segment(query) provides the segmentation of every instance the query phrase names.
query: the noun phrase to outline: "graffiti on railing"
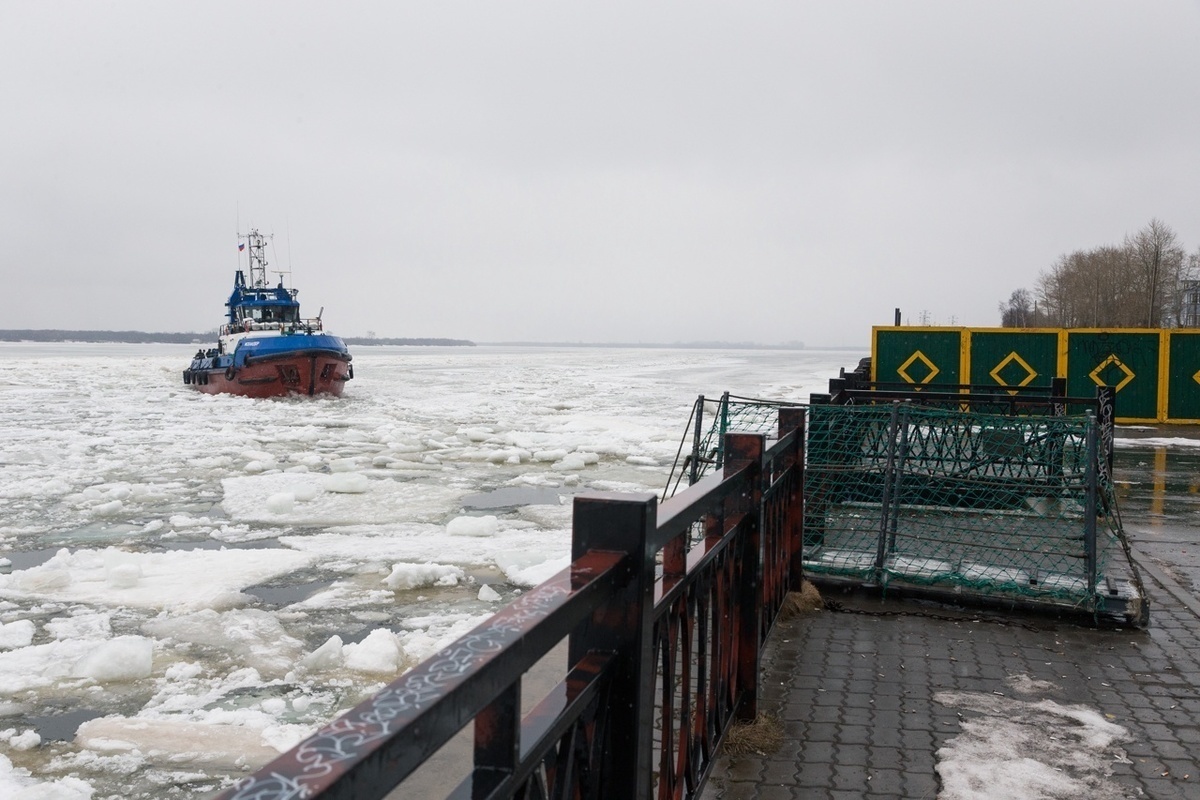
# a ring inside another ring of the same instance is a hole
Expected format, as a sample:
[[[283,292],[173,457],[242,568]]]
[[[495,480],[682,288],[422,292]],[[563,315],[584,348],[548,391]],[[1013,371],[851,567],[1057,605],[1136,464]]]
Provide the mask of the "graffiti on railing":
[[[764,434],[730,434],[724,443],[724,470],[659,505],[655,496],[583,493],[574,499],[572,566],[500,610],[489,620],[221,796],[222,800],[384,797],[462,727],[474,722],[473,770],[453,796],[649,800],[698,796],[731,723],[756,714],[759,653],[788,591],[799,588],[803,454],[803,409],[779,411],[780,436],[768,447]],[[522,675],[565,637],[569,645],[566,672],[555,689],[522,720],[518,711]]]

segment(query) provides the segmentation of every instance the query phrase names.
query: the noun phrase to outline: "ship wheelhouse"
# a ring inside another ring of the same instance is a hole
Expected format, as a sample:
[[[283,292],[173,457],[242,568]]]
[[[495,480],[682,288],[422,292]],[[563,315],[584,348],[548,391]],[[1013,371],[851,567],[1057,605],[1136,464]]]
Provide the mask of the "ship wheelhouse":
[[[281,281],[276,287],[247,285],[243,272],[239,269],[235,276],[234,288],[227,303],[227,328],[228,332],[277,329],[282,331],[313,327],[312,321],[301,319],[300,307],[296,297],[296,290],[286,288]]]

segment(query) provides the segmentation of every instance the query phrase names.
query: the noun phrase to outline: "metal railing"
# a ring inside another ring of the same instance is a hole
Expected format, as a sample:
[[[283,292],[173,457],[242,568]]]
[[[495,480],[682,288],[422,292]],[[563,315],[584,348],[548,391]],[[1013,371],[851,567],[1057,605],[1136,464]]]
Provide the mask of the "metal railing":
[[[698,796],[732,722],[756,716],[759,654],[787,595],[800,582],[805,438],[803,409],[782,408],[778,413],[778,436],[770,441],[762,434],[730,434],[724,443],[724,469],[661,504],[651,494],[586,493],[574,498],[571,566],[517,599],[473,630],[218,797],[224,800],[303,798],[381,798],[403,783],[432,753],[473,723],[473,756],[469,776],[445,796],[459,798],[689,798]],[[556,686],[525,716],[520,715],[522,676],[565,639],[568,653]]]

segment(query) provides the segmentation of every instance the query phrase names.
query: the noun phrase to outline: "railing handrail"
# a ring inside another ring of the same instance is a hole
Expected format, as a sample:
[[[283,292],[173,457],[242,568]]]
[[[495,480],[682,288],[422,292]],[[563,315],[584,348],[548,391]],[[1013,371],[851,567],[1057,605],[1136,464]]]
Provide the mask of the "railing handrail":
[[[430,755],[451,738],[485,706],[479,684],[504,682],[510,676],[517,679],[560,641],[594,607],[597,595],[627,558],[624,554],[594,551],[498,611],[485,622],[407,672],[379,692],[325,726],[316,733],[219,797],[224,798],[309,797],[313,796],[366,798],[385,796],[390,787],[373,794],[359,783],[339,795],[338,788],[387,743],[396,751],[412,744],[402,734],[429,717],[437,707],[463,700],[452,728],[419,732],[422,739],[415,751]],[[411,774],[422,761],[398,753],[389,764],[397,783]],[[519,635],[532,619],[550,635],[533,643]],[[348,740],[352,740],[359,759],[345,758]],[[292,793],[304,785],[305,793]]]
[[[218,797],[222,799],[382,798],[468,723],[475,721],[473,773],[449,796],[503,798],[522,791],[527,780],[544,780],[554,796],[649,798],[652,775],[658,775],[660,797],[681,797],[682,785],[698,795],[725,731],[736,715],[752,715],[756,707],[758,652],[778,610],[777,587],[798,582],[798,510],[792,509],[794,525],[781,518],[778,498],[768,515],[762,497],[774,486],[802,484],[803,433],[791,430],[769,445],[762,434],[729,434],[725,472],[709,477],[659,506],[655,496],[592,492],[575,496],[571,566],[504,607],[486,621]],[[569,641],[566,675],[529,715],[520,717],[521,676],[564,639]],[[803,428],[803,410],[781,409],[780,423]],[[655,737],[660,750],[658,773],[653,773]],[[704,523],[706,534],[693,542],[696,524]],[[723,604],[721,614],[702,612],[713,603]],[[685,645],[698,629],[703,645]],[[698,693],[676,703],[675,691]],[[773,553],[781,563],[762,564]]]

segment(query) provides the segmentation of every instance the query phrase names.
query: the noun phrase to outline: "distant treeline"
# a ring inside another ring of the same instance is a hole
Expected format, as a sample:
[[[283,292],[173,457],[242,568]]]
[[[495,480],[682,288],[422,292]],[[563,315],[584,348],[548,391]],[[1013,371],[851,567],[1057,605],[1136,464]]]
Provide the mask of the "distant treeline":
[[[0,330],[0,341],[16,342],[23,341],[46,342],[158,343],[203,343],[215,340],[216,332],[193,333],[142,332],[138,331]],[[437,346],[474,346],[473,341],[438,338],[352,338],[342,337],[347,344],[358,345],[414,345]]]
[[[125,331],[68,330],[0,330],[0,341],[73,342],[161,343],[193,343],[207,341],[215,337],[213,333],[180,333]]]
[[[1147,225],[1121,242],[1073,252],[1062,256],[1051,267],[1040,274],[1035,289],[1017,289],[999,307],[1002,327],[1027,328],[1159,328],[1194,327],[1200,324],[1200,248],[1189,254],[1173,228],[1153,218]]]
[[[443,338],[396,338],[374,337],[367,338],[359,337],[341,337],[348,345],[363,346],[379,345],[400,346],[476,346],[474,342],[467,340],[463,340]]]
[[[792,341],[781,344],[763,344],[751,342],[705,341],[693,341],[668,343],[594,342],[552,342],[507,341],[485,343],[496,346],[521,347],[578,347],[624,349],[632,348],[655,349],[741,349],[764,350],[802,350],[806,347],[802,341]],[[862,349],[860,348],[836,348],[825,349]]]

